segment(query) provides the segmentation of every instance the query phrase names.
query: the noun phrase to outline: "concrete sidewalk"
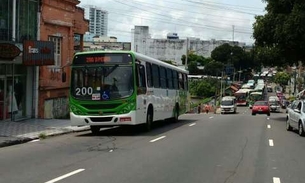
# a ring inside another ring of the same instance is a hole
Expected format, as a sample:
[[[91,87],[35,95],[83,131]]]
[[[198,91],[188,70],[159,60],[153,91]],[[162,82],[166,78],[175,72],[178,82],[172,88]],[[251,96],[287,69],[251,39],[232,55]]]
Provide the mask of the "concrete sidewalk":
[[[90,129],[89,126],[77,127],[71,126],[71,120],[47,119],[29,119],[29,120],[14,122],[10,121],[6,121],[0,122],[0,147],[3,147],[23,143],[33,140],[46,137],[76,132],[85,131]]]

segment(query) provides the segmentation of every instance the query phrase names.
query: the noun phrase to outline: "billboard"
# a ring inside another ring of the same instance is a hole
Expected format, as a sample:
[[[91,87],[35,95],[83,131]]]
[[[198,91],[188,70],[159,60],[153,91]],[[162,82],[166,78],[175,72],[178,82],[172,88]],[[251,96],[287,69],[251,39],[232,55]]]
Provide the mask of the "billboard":
[[[23,43],[23,65],[32,66],[33,66],[54,65],[55,61],[54,56],[54,42],[50,41],[41,41],[25,40]]]

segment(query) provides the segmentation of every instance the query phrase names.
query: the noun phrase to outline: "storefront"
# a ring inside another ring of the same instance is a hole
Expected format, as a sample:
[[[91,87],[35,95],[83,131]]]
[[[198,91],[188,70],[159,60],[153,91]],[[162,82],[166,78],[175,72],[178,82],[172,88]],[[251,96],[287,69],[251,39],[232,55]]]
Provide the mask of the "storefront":
[[[32,117],[33,95],[33,67],[24,67],[22,64],[22,59],[18,56],[15,60],[9,61],[0,60],[0,121],[9,120],[16,121]]]
[[[37,14],[39,9],[39,1],[35,0],[1,0],[0,7],[0,122],[8,120],[16,121],[27,118],[35,117],[35,93],[37,84],[35,73],[36,73],[35,66],[30,66],[26,67],[23,62],[22,54],[23,50],[23,40],[37,40],[38,22]]]

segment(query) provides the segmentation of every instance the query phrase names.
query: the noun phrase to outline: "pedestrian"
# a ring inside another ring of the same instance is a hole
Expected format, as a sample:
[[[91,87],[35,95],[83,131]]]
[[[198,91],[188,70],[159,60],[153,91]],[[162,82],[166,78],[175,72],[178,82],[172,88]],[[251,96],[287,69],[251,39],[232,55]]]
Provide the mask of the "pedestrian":
[[[201,104],[199,102],[197,109],[198,114],[202,113],[201,112]]]
[[[208,115],[210,108],[209,104],[206,104],[205,107],[205,111]]]

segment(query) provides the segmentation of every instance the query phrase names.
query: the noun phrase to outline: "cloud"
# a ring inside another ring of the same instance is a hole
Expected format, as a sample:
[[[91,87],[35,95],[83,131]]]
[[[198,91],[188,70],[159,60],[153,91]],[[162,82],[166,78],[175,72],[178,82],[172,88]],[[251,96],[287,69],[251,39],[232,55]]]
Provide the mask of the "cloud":
[[[106,0],[102,1],[96,0],[81,0],[81,5],[88,4],[97,6],[109,12],[108,19],[108,36],[114,36],[118,38],[118,41],[131,41],[131,29],[136,25],[142,25],[149,26],[151,34],[153,38],[165,38],[168,32],[177,32],[180,38],[191,37],[197,37],[203,40],[210,39],[218,39],[233,40],[233,24],[234,26],[234,40],[242,42],[251,43],[253,42],[252,35],[252,25],[254,22],[254,14],[262,14],[265,6],[260,0],[249,0],[245,1],[227,0],[225,4],[218,1],[210,1],[188,0],[130,0],[126,1],[120,0]],[[203,3],[195,3],[194,1]]]

